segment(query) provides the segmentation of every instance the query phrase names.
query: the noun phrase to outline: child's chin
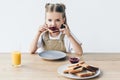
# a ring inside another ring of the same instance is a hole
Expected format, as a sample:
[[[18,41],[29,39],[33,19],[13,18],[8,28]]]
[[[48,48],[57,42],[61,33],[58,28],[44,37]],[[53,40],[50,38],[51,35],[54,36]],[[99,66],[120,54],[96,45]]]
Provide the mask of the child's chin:
[[[57,33],[61,31],[53,31],[53,33]]]

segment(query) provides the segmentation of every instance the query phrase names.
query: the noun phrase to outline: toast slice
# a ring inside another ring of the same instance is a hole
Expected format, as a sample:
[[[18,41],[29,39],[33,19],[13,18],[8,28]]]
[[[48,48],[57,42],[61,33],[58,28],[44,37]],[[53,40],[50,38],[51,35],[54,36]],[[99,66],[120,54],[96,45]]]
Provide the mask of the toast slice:
[[[56,27],[49,27],[48,31],[51,33],[53,33],[60,32],[58,28]]]
[[[91,76],[95,74],[95,72],[92,72],[85,70],[84,71],[76,73],[73,73],[77,76],[82,77],[87,77]]]

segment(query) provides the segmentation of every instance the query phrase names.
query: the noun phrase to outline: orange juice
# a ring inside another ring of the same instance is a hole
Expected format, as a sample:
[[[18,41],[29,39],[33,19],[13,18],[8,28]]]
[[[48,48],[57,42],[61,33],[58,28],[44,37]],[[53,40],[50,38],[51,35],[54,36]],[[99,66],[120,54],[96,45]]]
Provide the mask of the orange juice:
[[[15,52],[12,52],[12,65],[15,66],[19,66],[21,63],[21,52],[17,51],[13,51]]]

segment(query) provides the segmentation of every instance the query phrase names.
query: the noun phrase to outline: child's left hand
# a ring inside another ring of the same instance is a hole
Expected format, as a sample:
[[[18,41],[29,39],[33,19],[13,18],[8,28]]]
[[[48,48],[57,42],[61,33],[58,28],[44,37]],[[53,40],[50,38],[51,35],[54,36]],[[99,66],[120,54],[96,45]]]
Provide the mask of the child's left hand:
[[[66,27],[59,30],[62,32],[64,32],[62,33],[68,36],[66,37],[70,37],[71,35],[70,30],[68,26],[69,25],[64,24],[62,24]]]

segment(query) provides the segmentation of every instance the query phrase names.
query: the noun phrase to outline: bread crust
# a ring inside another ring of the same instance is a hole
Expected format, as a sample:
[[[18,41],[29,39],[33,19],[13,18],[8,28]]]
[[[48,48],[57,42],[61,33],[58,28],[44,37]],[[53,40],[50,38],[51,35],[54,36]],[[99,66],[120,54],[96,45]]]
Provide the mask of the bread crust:
[[[51,27],[47,30],[51,33],[59,32],[59,29],[55,27]]]
[[[64,73],[71,74],[73,74],[80,77],[88,77],[93,75],[97,72],[99,68],[97,67],[92,66],[87,64],[83,61],[80,62],[75,64],[73,64],[69,66],[68,67],[65,71],[64,69]]]

